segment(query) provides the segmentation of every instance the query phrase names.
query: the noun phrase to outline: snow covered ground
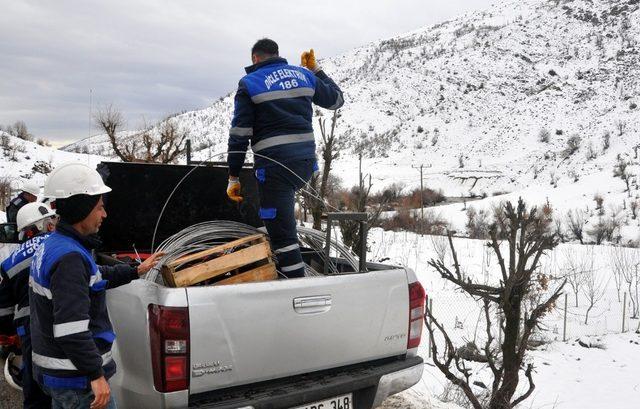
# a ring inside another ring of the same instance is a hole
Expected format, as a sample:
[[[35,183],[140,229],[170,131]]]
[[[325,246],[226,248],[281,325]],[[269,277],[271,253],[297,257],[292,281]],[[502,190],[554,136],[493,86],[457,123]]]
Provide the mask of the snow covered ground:
[[[558,277],[566,273],[568,254],[574,253],[581,259],[593,257],[593,269],[599,277],[605,279],[606,295],[595,306],[588,325],[583,324],[587,307],[584,294],[579,293],[579,308],[574,306],[575,299],[570,287],[565,287],[569,295],[567,342],[562,342],[563,303],[543,321],[543,329],[534,338],[552,341],[530,354],[536,368],[534,379],[537,390],[522,406],[535,409],[554,408],[560,409],[601,408],[633,409],[640,400],[640,334],[633,333],[640,322],[636,319],[630,319],[628,309],[625,318],[626,328],[632,331],[621,335],[622,303],[618,302],[612,271],[610,248],[563,244],[544,259],[542,271]],[[372,229],[370,237],[370,260],[390,257],[386,262],[407,266],[414,269],[434,303],[433,310],[435,315],[446,328],[457,346],[477,337],[480,342],[483,336],[484,319],[480,316],[480,305],[443,280],[426,262],[436,256],[432,237],[405,232],[394,232]],[[428,336],[425,329],[420,353],[428,363],[421,383],[389,402],[389,408],[453,408],[454,402],[444,404],[440,399],[453,399],[456,395],[444,377],[428,358]],[[464,272],[482,282],[496,282],[496,258],[484,248],[483,240],[454,239],[454,243]],[[486,366],[478,365],[474,367],[474,377],[489,385],[489,371]],[[578,340],[598,347],[588,348],[579,345]],[[447,262],[452,263],[448,252]],[[636,249],[625,250],[637,253]]]
[[[0,138],[4,139],[11,148],[7,149],[0,147],[0,179],[8,178],[14,190],[20,189],[26,180],[33,180],[42,187],[48,172],[57,166],[64,163],[73,162],[83,163],[88,165],[94,167],[102,160],[109,160],[107,157],[63,151],[49,146],[41,146],[34,142],[23,140],[0,131]]]

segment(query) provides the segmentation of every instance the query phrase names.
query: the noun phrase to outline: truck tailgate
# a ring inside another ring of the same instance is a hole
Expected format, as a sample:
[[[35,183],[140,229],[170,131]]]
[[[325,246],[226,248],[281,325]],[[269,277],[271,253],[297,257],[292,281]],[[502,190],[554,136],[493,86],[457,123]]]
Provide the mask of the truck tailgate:
[[[406,352],[409,304],[407,277],[404,268],[367,273],[285,280],[260,283],[207,287],[192,287],[187,289],[189,309],[191,348],[191,368],[190,395],[217,389],[274,379],[402,354]]]

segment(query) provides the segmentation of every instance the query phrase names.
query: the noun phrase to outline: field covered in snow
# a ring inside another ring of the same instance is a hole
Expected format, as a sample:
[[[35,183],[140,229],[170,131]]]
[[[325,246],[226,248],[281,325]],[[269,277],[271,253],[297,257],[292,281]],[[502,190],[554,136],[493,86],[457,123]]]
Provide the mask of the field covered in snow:
[[[603,287],[603,296],[591,311],[588,325],[584,323],[588,300],[582,287],[578,294],[578,307],[575,307],[575,297],[568,283],[565,291],[568,295],[567,326],[567,341],[563,342],[564,299],[542,322],[543,326],[531,337],[545,343],[529,354],[536,367],[534,378],[537,390],[522,407],[567,409],[582,408],[635,408],[640,398],[640,379],[637,375],[640,367],[640,335],[634,333],[639,323],[638,319],[632,319],[629,305],[624,319],[627,332],[622,334],[622,302],[618,301],[613,269],[615,260],[609,246],[583,246],[575,244],[561,244],[542,261],[541,271],[554,278],[549,286],[552,290],[563,277],[571,275],[572,258],[589,261],[587,270],[592,271]],[[433,304],[434,316],[445,326],[457,348],[472,340],[481,346],[486,339],[484,332],[485,321],[479,303],[442,279],[426,262],[438,256],[438,242],[441,238],[404,232],[392,232],[374,228],[370,234],[370,259],[407,266],[415,270]],[[398,408],[419,407],[445,408],[452,407],[440,400],[458,400],[460,396],[431,362],[426,367],[422,382],[392,401]],[[496,258],[482,240],[454,239],[454,244],[464,273],[482,283],[495,283],[499,275]],[[490,386],[490,371],[485,364],[477,364],[473,366],[474,378]],[[420,352],[428,364],[428,334],[425,328]],[[628,257],[637,257],[638,249],[625,249]],[[451,253],[447,252],[445,259],[447,264],[451,264]],[[494,318],[494,336],[498,338],[496,322]],[[595,347],[585,349],[578,341]]]

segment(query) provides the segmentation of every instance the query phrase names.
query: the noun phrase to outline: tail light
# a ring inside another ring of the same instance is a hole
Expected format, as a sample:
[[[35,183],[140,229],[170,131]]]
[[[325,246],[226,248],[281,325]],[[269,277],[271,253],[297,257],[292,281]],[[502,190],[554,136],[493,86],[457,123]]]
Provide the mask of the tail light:
[[[171,392],[188,389],[189,385],[189,328],[188,307],[169,307],[152,304],[148,306],[149,318],[149,327],[154,383],[156,390],[160,392]]]
[[[420,282],[416,281],[416,282],[409,284],[409,296],[410,300],[409,307],[409,325],[407,349],[417,348],[420,345],[424,319],[424,312],[426,293]]]

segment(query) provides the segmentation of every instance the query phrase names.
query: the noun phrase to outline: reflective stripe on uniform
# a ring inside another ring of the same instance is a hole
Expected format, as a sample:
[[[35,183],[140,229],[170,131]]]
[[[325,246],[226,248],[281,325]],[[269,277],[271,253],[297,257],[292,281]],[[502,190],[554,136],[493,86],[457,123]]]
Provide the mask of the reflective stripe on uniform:
[[[297,270],[301,268],[304,268],[305,265],[304,262],[302,262],[289,266],[281,267],[281,271],[284,272],[288,272]]]
[[[340,107],[344,102],[344,100],[342,94],[339,93],[335,104],[328,108],[330,110],[334,110]]]
[[[67,359],[48,357],[32,351],[32,360],[34,364],[40,367],[48,369],[59,370],[73,370],[77,371],[77,369],[71,360]],[[102,361],[102,366],[106,365],[113,360],[111,351],[101,355]]]
[[[0,308],[0,317],[13,315],[14,311],[14,307],[9,307],[5,308]]]
[[[52,299],[52,295],[51,290],[43,286],[38,283],[30,276],[29,280],[29,284],[31,287],[34,293],[45,297],[49,299]]]
[[[17,264],[11,268],[6,272],[7,276],[11,279],[21,271],[29,267],[30,267],[31,261],[31,257],[30,257],[26,259]]]
[[[16,307],[15,313],[14,315],[14,319],[16,320],[20,318],[26,317],[30,315],[30,307],[28,306],[20,308],[19,310],[17,306]]]
[[[265,102],[274,100],[287,98],[306,97],[312,97],[315,93],[315,89],[307,87],[301,87],[288,90],[285,90],[266,92],[251,97],[253,103],[258,104]]]
[[[312,133],[308,133],[304,134],[297,134],[283,135],[271,137],[264,139],[257,143],[252,146],[252,152],[258,152],[262,150],[276,146],[295,143],[315,141],[314,134]]]
[[[89,286],[92,286],[98,282],[102,281],[102,276],[99,270],[96,274],[92,275],[90,279]]]
[[[276,249],[274,252],[276,255],[292,251],[298,249],[299,249],[299,244],[296,243],[282,248]]]
[[[65,336],[83,332],[88,331],[89,323],[89,319],[84,320],[76,321],[53,325],[53,332],[54,338],[57,338]]]
[[[230,135],[235,136],[252,136],[253,134],[253,128],[251,127],[232,127],[229,132]]]

